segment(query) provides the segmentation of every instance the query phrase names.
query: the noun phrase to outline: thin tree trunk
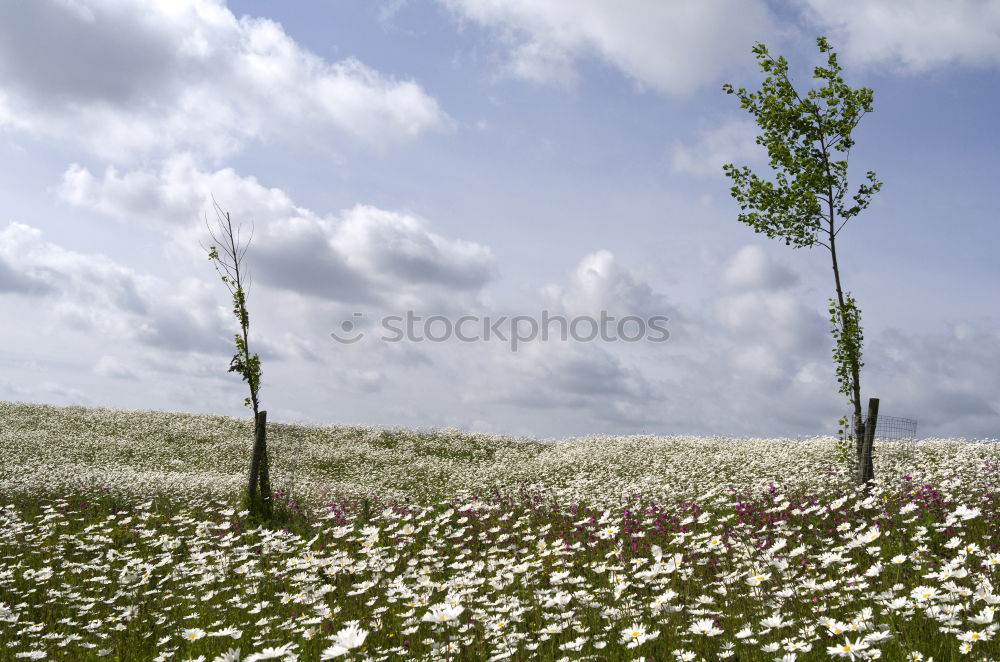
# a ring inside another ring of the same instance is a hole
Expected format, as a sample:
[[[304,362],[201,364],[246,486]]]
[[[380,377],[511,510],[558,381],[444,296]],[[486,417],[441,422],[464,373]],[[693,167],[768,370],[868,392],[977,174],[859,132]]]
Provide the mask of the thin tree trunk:
[[[248,481],[248,495],[250,508],[255,511],[257,503],[258,486],[269,505],[270,495],[270,486],[267,478],[266,457],[266,412],[259,411],[258,393],[251,383],[251,402],[254,414],[254,445]],[[225,215],[231,252],[234,257],[234,266],[237,292],[242,292],[242,276],[239,268],[238,249],[236,245],[229,213],[227,211]],[[245,312],[240,324],[242,333],[244,354],[248,360],[251,355],[248,342],[248,328]],[[262,460],[264,464],[264,480],[260,481]]]
[[[261,411],[256,415],[254,435],[255,439],[251,460],[248,484],[248,497],[252,508],[257,501],[258,485],[258,481],[261,471],[261,466],[266,453],[266,421],[267,411]],[[269,485],[260,484],[261,489],[265,487],[269,490]]]
[[[854,431],[856,443],[856,450],[859,462],[859,483],[863,464],[863,454],[865,427],[861,417],[859,361],[857,356],[853,356],[851,363],[851,381],[852,399],[854,407]],[[843,339],[848,332],[844,309],[845,304],[836,251],[835,236],[835,224],[833,200],[833,191],[830,189],[828,206],[829,220],[829,246],[831,254],[837,298],[841,313],[841,338]]]
[[[857,477],[858,484],[862,483],[862,468],[864,465],[864,447],[863,442],[865,434],[865,422],[862,418],[860,413],[855,412],[853,423],[857,441],[856,445]]]
[[[874,477],[872,453],[877,424],[879,405],[879,398],[869,398],[868,415],[864,431],[864,443],[859,465],[859,483],[867,485]]]
[[[225,215],[231,252],[234,257],[234,266],[236,282],[236,291],[242,291],[242,278],[239,268],[238,251],[232,229],[230,216],[227,211]],[[251,388],[251,398],[256,430],[256,422],[259,415],[259,405],[257,389]],[[248,343],[248,326],[241,319],[241,328],[243,339],[243,343],[245,354],[248,359],[251,355]]]
[[[270,462],[266,439],[266,412],[261,412],[260,454],[259,477],[259,490],[263,514],[266,520],[270,520],[273,514],[272,505],[272,492],[269,474]]]

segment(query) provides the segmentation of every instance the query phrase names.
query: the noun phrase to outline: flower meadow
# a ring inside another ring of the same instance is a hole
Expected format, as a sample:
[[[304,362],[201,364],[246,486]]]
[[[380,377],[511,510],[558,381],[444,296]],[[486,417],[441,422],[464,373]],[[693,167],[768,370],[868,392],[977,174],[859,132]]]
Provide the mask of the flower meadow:
[[[999,660],[1000,550],[1000,443],[930,439],[913,444],[881,443],[875,449],[876,481],[867,492],[855,487],[850,467],[838,461],[834,436],[793,440],[642,436],[580,438],[555,443],[446,430],[268,424],[280,520],[266,527],[249,519],[240,499],[252,440],[250,420],[186,414],[0,403],[0,659],[7,660],[556,660]]]

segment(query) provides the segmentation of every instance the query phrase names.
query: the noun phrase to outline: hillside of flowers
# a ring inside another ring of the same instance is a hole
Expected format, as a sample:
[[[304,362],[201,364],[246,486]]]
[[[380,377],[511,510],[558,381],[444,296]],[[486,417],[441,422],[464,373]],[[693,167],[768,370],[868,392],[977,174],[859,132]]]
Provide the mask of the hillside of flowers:
[[[268,424],[280,520],[265,525],[249,519],[240,499],[252,440],[251,420],[175,413],[0,403],[0,659],[236,661],[277,660],[863,660],[1000,660],[995,612],[1000,600],[1000,445],[991,440],[924,440],[875,446],[875,484],[859,490],[832,437],[793,440],[670,436],[592,437],[552,442],[443,430]]]

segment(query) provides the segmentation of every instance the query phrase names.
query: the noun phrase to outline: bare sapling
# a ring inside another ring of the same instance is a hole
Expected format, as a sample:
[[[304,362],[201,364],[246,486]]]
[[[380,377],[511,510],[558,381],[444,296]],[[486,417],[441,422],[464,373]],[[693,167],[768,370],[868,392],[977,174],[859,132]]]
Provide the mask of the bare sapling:
[[[250,394],[244,401],[244,405],[252,408],[254,417],[254,441],[248,476],[246,497],[250,511],[259,518],[269,520],[272,514],[271,491],[266,436],[266,411],[260,411],[259,394],[261,383],[261,368],[258,354],[249,354],[249,316],[246,303],[250,280],[244,264],[244,259],[252,237],[242,246],[240,240],[240,227],[234,228],[228,212],[223,212],[213,197],[213,203],[219,224],[221,239],[209,228],[214,244],[207,249],[209,260],[213,261],[216,271],[231,293],[233,304],[233,312],[239,324],[239,332],[234,335],[236,350],[227,372],[237,372],[248,385]]]

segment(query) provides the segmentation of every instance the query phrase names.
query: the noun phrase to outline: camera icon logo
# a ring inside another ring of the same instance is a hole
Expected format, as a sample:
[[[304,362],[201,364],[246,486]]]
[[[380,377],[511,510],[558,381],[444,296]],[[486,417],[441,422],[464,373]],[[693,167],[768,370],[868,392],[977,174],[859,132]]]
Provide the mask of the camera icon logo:
[[[330,333],[331,337],[338,342],[344,344],[352,344],[362,339],[365,333],[359,331],[355,332],[356,325],[354,321],[347,319],[340,324],[341,334],[336,331]],[[352,316],[356,318],[364,317],[362,312],[355,312]]]

